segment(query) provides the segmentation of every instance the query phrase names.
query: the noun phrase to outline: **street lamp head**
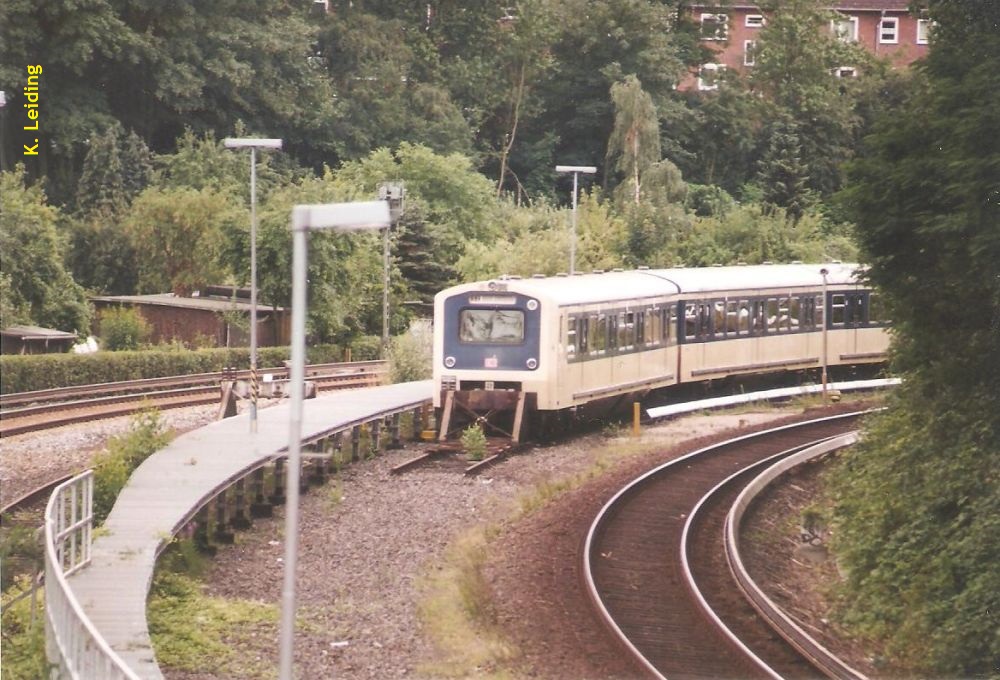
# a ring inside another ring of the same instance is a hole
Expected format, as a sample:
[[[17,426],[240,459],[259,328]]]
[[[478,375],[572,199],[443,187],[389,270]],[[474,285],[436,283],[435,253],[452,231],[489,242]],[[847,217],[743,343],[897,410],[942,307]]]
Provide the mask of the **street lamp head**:
[[[302,205],[296,205],[292,212],[292,231],[306,231],[314,229],[335,229],[341,231],[375,230],[387,228],[391,225],[389,206],[387,201],[360,202]]]
[[[223,143],[226,148],[259,148],[282,149],[282,139],[258,138],[224,138]]]
[[[568,173],[569,172],[587,174],[594,174],[597,172],[597,168],[593,166],[581,166],[558,165],[554,168],[558,172]]]
[[[823,268],[821,268],[820,272],[819,272],[821,276],[826,276],[830,273],[829,272],[825,267]]]

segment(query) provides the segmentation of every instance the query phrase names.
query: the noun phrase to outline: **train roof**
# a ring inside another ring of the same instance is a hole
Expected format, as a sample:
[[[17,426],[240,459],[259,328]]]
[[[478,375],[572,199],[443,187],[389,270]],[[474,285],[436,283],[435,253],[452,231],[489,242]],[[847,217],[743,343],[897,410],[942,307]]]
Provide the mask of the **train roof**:
[[[827,269],[827,283],[834,286],[856,284],[860,265],[839,263],[818,263],[812,264],[769,265],[749,265],[701,268],[650,269],[546,277],[518,278],[503,277],[486,282],[467,284],[442,292],[441,295],[452,294],[461,290],[506,290],[552,301],[561,306],[565,305],[681,294],[704,294],[712,292],[743,290],[754,291],[792,289],[822,285],[821,269]]]

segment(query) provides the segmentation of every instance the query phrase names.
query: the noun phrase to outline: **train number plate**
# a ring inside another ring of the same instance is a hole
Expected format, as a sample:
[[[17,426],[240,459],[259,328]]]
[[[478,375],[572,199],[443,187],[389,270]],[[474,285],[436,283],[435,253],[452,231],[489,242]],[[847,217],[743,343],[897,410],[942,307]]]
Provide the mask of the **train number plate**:
[[[498,359],[495,355],[491,357],[486,357],[484,360],[484,367],[487,368],[494,368],[494,369],[498,367]]]

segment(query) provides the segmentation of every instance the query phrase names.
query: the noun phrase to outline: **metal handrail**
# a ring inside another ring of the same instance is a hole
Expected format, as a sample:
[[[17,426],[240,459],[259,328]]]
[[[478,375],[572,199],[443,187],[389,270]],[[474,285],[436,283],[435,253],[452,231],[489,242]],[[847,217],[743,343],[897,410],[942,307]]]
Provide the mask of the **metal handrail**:
[[[45,511],[45,586],[46,658],[54,667],[52,677],[86,680],[96,678],[111,680],[140,680],[111,648],[94,626],[73,593],[66,577],[89,564],[93,516],[93,471],[89,470],[57,486],[50,498]]]

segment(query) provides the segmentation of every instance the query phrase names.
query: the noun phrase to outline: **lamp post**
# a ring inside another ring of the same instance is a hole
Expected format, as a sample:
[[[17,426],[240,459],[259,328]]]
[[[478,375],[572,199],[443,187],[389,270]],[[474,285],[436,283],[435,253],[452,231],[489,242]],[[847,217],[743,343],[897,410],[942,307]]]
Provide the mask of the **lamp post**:
[[[389,297],[390,275],[390,228],[386,227],[383,234],[383,309],[381,355],[384,360],[387,356],[389,341]],[[392,224],[396,222],[401,218],[404,207],[405,188],[402,182],[386,182],[378,185],[378,193],[379,199],[388,202]]]
[[[576,242],[578,179],[579,174],[596,174],[597,168],[593,166],[578,166],[556,165],[556,172],[565,173],[569,172],[573,173],[572,214],[572,222],[570,252],[570,267],[569,272],[571,276],[575,273],[575,258]]]
[[[6,98],[6,92],[0,89],[0,172],[6,171],[5,148],[5,144],[6,108],[7,99]]]
[[[309,230],[329,229],[349,231],[387,229],[391,222],[388,202],[383,201],[310,205],[295,205],[291,215],[291,225],[293,240],[292,334],[291,343],[291,396],[286,497],[284,571],[280,636],[280,653],[279,676],[281,680],[292,680],[295,618],[295,589],[298,543],[299,489],[304,388],[307,255],[307,239]]]
[[[828,366],[828,321],[827,316],[828,298],[827,291],[828,283],[827,278],[829,271],[824,267],[819,272],[823,279],[822,300],[822,369],[822,393],[823,403],[827,404]]]
[[[256,149],[282,149],[282,139],[250,138],[225,138],[224,147],[234,149],[251,148],[250,160],[251,178],[250,182],[251,204],[251,307],[250,330],[250,386],[251,390],[250,431],[254,433],[257,431],[257,410],[259,389],[257,371],[257,280],[256,257],[256,232],[257,228],[256,207]]]

